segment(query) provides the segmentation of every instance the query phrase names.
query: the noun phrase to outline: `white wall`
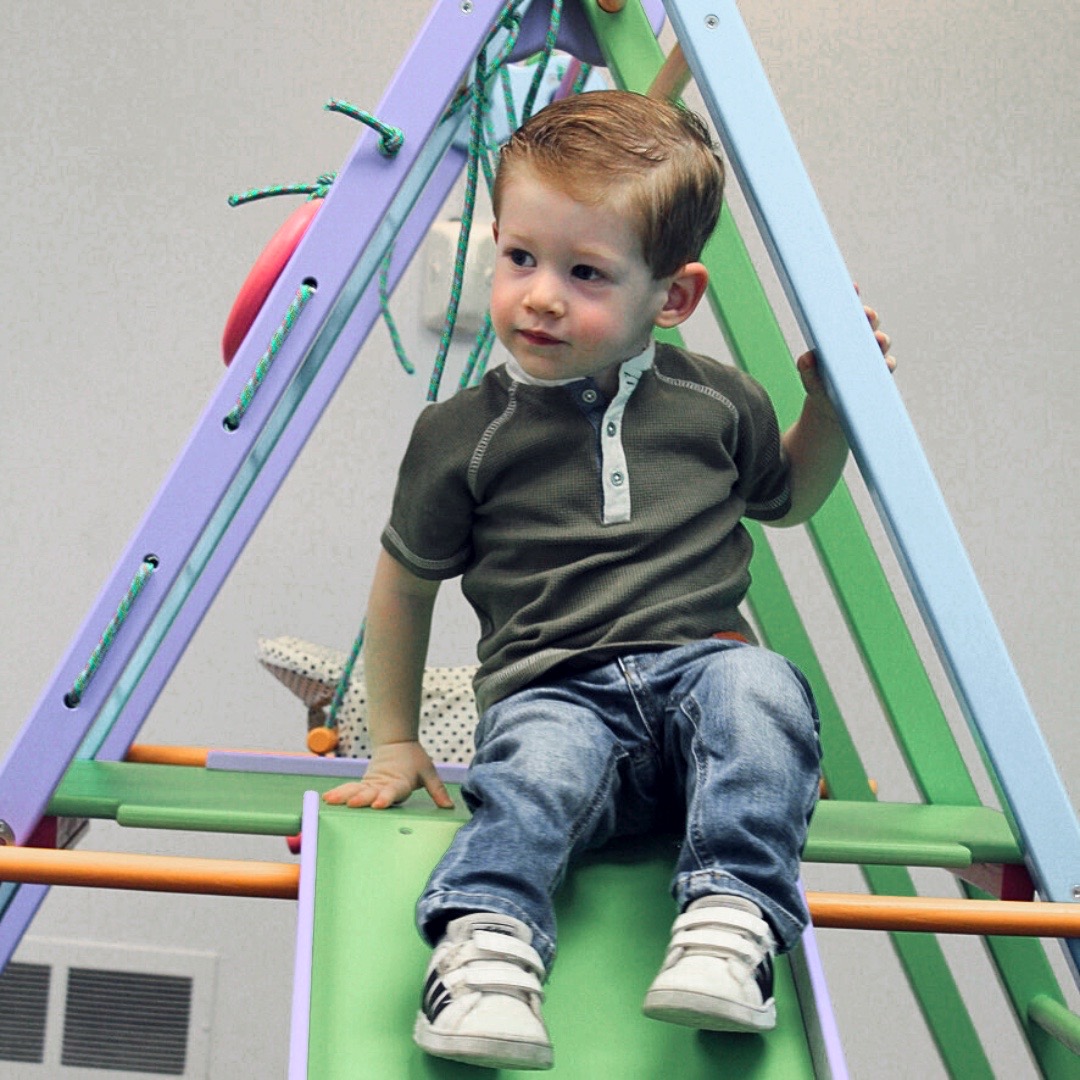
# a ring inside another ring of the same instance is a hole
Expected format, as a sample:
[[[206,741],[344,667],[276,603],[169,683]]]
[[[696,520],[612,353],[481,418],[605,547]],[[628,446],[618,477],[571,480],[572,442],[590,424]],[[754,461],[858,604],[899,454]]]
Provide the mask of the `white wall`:
[[[9,5],[1,44],[5,242],[0,250],[5,314],[1,440],[5,618],[0,626],[0,744],[12,739],[166,473],[222,372],[218,342],[232,299],[252,260],[295,202],[228,209],[226,194],[252,186],[309,179],[342,163],[357,132],[349,120],[320,112],[330,95],[373,108],[428,8],[423,0],[380,6],[312,3],[146,5],[127,0]],[[1074,399],[1080,387],[1074,356],[1079,139],[1072,79],[1080,58],[1071,8],[1044,0],[929,3],[754,0],[743,12],[850,269],[883,316],[901,363],[897,379],[1074,803],[1080,801],[1080,743],[1075,734],[1077,623]],[[416,273],[400,289],[393,308],[421,374],[411,381],[397,371],[385,332],[379,327],[189,650],[142,734],[145,741],[300,748],[304,715],[252,660],[256,636],[290,633],[346,648],[355,633],[402,443],[422,397],[436,338],[419,327]],[[219,950],[222,1015],[211,1075],[281,1075],[286,1032],[292,922],[289,904],[53,890],[34,931]],[[941,1074],[883,937],[834,931],[821,934],[854,1075],[882,1077]],[[895,757],[840,636],[828,631],[827,662],[853,718],[884,797],[910,797],[911,784],[891,771]],[[1031,1073],[975,945],[951,941],[1000,1074]],[[432,652],[438,663],[469,660],[471,620],[451,595]],[[91,846],[189,852],[190,841],[95,826]],[[829,605],[797,540],[783,551],[795,584],[810,604]],[[284,858],[279,844],[205,838],[198,851]],[[844,871],[812,872],[811,885],[859,887]],[[267,1017],[281,1027],[280,1043],[265,1037]]]

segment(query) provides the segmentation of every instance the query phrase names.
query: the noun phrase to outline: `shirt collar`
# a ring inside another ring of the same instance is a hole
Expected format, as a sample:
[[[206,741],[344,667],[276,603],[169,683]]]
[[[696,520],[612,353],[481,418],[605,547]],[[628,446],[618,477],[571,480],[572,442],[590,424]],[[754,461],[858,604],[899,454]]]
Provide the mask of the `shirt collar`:
[[[545,380],[529,375],[509,352],[504,363],[507,372],[514,381],[530,385],[543,386],[564,386],[585,381],[592,381],[587,377]],[[621,386],[623,373],[631,374],[638,378],[652,366],[655,354],[655,341],[651,338],[643,351],[620,364],[620,384]]]

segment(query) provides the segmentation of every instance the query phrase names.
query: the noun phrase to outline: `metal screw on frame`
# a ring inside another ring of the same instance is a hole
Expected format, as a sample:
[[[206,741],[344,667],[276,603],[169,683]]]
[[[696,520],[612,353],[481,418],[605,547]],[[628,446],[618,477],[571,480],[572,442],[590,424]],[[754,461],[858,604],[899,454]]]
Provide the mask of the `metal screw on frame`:
[[[718,16],[714,14],[706,15],[704,22],[707,29],[715,29],[720,25],[720,20]]]
[[[472,0],[461,0],[460,9],[464,14],[471,14],[473,10],[473,5]]]
[[[1072,888],[1072,896],[1074,900],[1080,901],[1080,885],[1074,885]]]
[[[0,820],[0,846],[11,846],[15,844],[15,835],[13,829],[6,821]]]

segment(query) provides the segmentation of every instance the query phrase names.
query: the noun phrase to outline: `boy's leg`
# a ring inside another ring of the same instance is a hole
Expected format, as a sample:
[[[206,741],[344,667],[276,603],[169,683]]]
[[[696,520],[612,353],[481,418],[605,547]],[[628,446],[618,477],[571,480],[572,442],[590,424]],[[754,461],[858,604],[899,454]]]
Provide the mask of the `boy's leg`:
[[[793,947],[808,919],[798,882],[799,860],[818,789],[820,752],[816,710],[806,681],[785,659],[760,647],[736,645],[697,649],[668,700],[666,761],[683,782],[687,811],[685,835],[672,887],[680,911],[665,965],[646,998],[646,1011],[657,1018],[721,1029],[764,1029],[775,1023],[771,994],[771,954]]]
[[[633,774],[658,770],[658,757],[645,736],[615,719],[633,700],[615,664],[577,678],[521,691],[485,712],[477,731],[477,750],[462,791],[473,817],[459,830],[417,904],[418,927],[435,949],[415,1034],[418,1043],[429,1052],[483,1063],[536,1068],[549,1066],[552,1052],[539,1013],[542,982],[555,954],[555,931],[552,897],[573,855],[610,837],[616,828],[615,796]]]

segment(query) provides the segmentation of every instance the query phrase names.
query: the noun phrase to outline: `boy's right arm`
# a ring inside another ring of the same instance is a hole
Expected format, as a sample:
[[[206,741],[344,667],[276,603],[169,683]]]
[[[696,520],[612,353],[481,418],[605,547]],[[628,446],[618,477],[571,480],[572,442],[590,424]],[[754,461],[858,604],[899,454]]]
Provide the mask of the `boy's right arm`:
[[[438,806],[448,808],[454,805],[432,762],[418,739],[418,732],[422,679],[428,649],[432,612],[440,582],[418,578],[383,550],[376,568],[367,612],[364,651],[364,669],[368,698],[368,722],[373,750],[370,764],[363,778],[328,790],[323,797],[328,803],[382,809],[401,802],[417,789],[424,786]]]

